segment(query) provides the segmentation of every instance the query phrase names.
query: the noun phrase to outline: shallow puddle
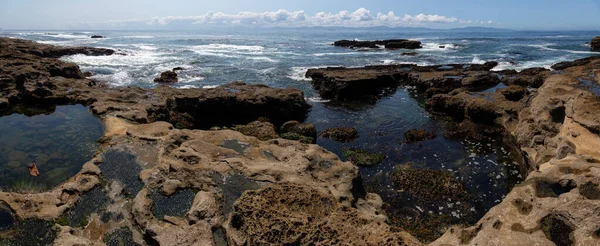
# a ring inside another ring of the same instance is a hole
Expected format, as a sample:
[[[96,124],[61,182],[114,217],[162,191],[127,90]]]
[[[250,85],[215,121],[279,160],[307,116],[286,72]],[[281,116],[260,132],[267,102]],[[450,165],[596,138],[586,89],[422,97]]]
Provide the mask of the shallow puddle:
[[[140,244],[134,242],[133,238],[133,234],[129,227],[123,227],[121,228],[116,230],[112,232],[106,234],[103,239],[107,246],[139,246]]]
[[[587,90],[593,93],[595,97],[596,96],[600,96],[600,84],[597,83],[593,78],[591,79],[578,78],[579,83],[579,87],[583,89]]]
[[[109,199],[106,193],[101,189],[103,188],[99,186],[84,194],[79,200],[76,205],[64,214],[58,219],[57,223],[63,225],[68,225],[72,227],[85,227],[88,223],[89,216],[93,213],[99,213],[105,208],[108,203]]]
[[[14,218],[9,207],[7,205],[0,203],[0,232],[8,230],[14,225]]]
[[[141,166],[138,162],[136,156],[127,152],[116,150],[109,150],[103,154],[104,161],[99,166],[102,172],[102,175],[104,179],[110,182],[117,181],[123,186],[125,192],[127,196],[135,197],[139,191],[143,188],[144,184],[139,178],[139,174],[142,170]]]
[[[19,221],[13,226],[13,228],[7,231],[0,232],[0,245],[16,245],[41,246],[52,245],[57,233],[53,223],[44,220],[36,219],[29,219],[25,220]]]
[[[242,155],[246,152],[245,151],[250,145],[246,143],[243,143],[236,139],[226,139],[225,141],[224,139],[222,146],[225,148],[231,149],[237,152]]]
[[[375,104],[368,107],[354,108],[341,107],[331,103],[314,103],[307,122],[314,124],[319,131],[332,127],[356,127],[360,138],[350,143],[339,143],[329,139],[319,138],[317,143],[343,158],[343,149],[348,148],[362,149],[375,153],[380,153],[386,156],[380,164],[369,167],[359,167],[367,191],[379,194],[386,204],[385,208],[390,217],[392,226],[403,228],[424,241],[429,241],[442,235],[445,226],[455,224],[473,224],[492,207],[501,202],[514,185],[520,182],[525,178],[527,171],[519,153],[514,147],[500,139],[488,139],[477,141],[462,138],[450,139],[445,137],[446,127],[443,120],[431,115],[422,107],[422,103],[414,99],[406,89],[399,89],[395,94],[381,99]],[[404,142],[404,133],[410,129],[424,129],[437,133],[435,138],[420,142],[408,144]],[[436,192],[429,192],[436,187],[445,187],[435,182],[441,180],[453,185],[452,189]],[[394,170],[403,167],[402,172],[394,174]],[[423,178],[420,180],[409,178],[416,175]],[[431,180],[421,180],[433,176]]]
[[[224,179],[222,175],[217,173],[213,177],[213,182],[217,183],[222,190],[223,198],[223,214],[228,214],[231,210],[235,201],[240,198],[244,191],[249,190],[254,190],[259,188],[259,184],[253,180],[239,173],[235,173],[228,175]]]
[[[48,190],[70,178],[80,171],[83,164],[92,158],[99,145],[96,141],[103,135],[103,127],[100,120],[89,113],[88,108],[81,105],[70,105],[66,106],[58,106],[53,113],[46,115],[27,116],[23,114],[14,114],[0,117],[0,186],[2,190],[28,193]],[[35,163],[41,174],[37,177],[31,176],[28,169],[29,163]],[[26,114],[33,113],[20,111]]]
[[[155,217],[162,220],[165,216],[182,217],[188,212],[191,207],[196,194],[195,192],[189,189],[185,190],[181,190],[170,196],[166,196],[158,192],[151,193],[151,198],[153,202],[152,211]]]

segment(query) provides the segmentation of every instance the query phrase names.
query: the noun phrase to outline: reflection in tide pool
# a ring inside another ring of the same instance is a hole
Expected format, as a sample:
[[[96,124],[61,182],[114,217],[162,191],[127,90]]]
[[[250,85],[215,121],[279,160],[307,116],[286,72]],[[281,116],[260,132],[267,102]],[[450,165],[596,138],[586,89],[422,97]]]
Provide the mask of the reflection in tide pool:
[[[0,189],[5,191],[30,192],[37,192],[49,189],[65,181],[77,173],[85,162],[91,159],[98,145],[97,140],[103,135],[103,127],[100,120],[89,113],[88,108],[81,105],[71,105],[67,106],[58,106],[54,112],[48,115],[38,115],[30,117],[20,114],[16,114],[0,117]],[[27,165],[35,162],[40,172],[39,177],[32,177],[29,173]]]

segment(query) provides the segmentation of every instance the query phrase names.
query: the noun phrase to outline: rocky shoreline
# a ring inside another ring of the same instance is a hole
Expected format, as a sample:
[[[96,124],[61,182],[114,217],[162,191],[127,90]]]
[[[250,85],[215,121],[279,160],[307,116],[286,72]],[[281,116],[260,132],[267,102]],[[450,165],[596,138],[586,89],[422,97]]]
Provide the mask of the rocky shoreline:
[[[0,113],[18,112],[19,105],[39,105],[84,104],[104,122],[106,130],[96,157],[85,164],[76,176],[48,192],[29,194],[0,192],[0,212],[6,211],[16,218],[14,228],[30,228],[30,222],[49,229],[47,241],[59,245],[99,245],[128,242],[134,245],[224,245],[293,244],[423,245],[406,231],[398,231],[390,225],[379,196],[364,190],[355,165],[310,142],[318,135],[313,125],[302,123],[310,107],[300,90],[273,88],[236,82],[211,89],[178,89],[162,86],[152,89],[134,88],[110,88],[84,77],[76,64],[66,63],[56,59],[61,54],[112,55],[119,52],[92,48],[61,48],[20,40],[0,38]],[[466,228],[455,226],[429,245],[573,245],[593,245],[600,240],[599,213],[600,153],[595,146],[600,146],[600,100],[599,95],[600,59],[592,58],[557,64],[554,71],[538,68],[516,71],[490,71],[496,64],[469,65],[461,64],[421,67],[414,65],[371,66],[362,68],[331,68],[308,70],[307,77],[322,97],[338,100],[356,100],[377,97],[384,91],[402,86],[411,87],[426,99],[426,105],[431,111],[451,117],[458,126],[457,134],[503,135],[515,141],[529,161],[531,172],[524,183],[514,188],[501,203],[488,212],[476,225]],[[414,175],[432,175],[409,170],[395,173],[402,180],[409,180]],[[24,236],[9,230],[2,230],[0,237],[15,241]],[[355,137],[352,129],[323,132],[335,136],[350,132],[342,141]],[[100,203],[95,209],[81,207],[90,202]],[[485,92],[500,83],[506,86],[492,92]],[[84,218],[77,224],[73,219],[75,215]],[[282,139],[285,135],[300,141]],[[181,209],[175,204],[189,204]],[[420,192],[414,186],[411,192]]]

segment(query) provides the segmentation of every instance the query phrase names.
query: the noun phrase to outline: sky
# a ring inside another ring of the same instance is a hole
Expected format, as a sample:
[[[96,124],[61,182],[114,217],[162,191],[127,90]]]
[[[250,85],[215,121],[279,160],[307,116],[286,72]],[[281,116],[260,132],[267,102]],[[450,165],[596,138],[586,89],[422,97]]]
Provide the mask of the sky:
[[[222,26],[292,27],[315,26],[333,26],[366,27],[372,26],[448,28],[475,26],[532,30],[600,30],[600,0],[477,0],[448,0],[442,1],[422,0],[243,0],[120,0],[0,0],[0,29],[142,29],[187,29],[205,26]]]

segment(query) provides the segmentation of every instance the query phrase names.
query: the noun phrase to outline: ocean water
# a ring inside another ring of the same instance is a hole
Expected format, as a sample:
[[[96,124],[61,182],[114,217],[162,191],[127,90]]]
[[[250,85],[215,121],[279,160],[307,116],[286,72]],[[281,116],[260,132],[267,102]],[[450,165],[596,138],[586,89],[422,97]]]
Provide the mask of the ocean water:
[[[589,49],[588,42],[599,33],[582,31],[556,32],[496,32],[492,33],[470,32],[400,32],[391,30],[345,29],[341,30],[331,29],[224,29],[204,31],[96,31],[92,32],[80,31],[0,31],[0,36],[30,39],[49,44],[103,47],[122,50],[127,56],[91,57],[80,55],[62,58],[80,65],[83,71],[90,71],[96,74],[94,78],[106,81],[113,86],[131,86],[152,87],[157,85],[151,81],[163,71],[179,66],[189,69],[180,76],[180,82],[174,86],[185,88],[214,86],[236,80],[265,84],[276,87],[297,87],[305,90],[310,97],[315,97],[304,77],[306,70],[311,67],[340,66],[362,66],[372,64],[411,63],[422,65],[457,63],[482,63],[486,61],[497,61],[501,63],[496,69],[515,69],[520,70],[530,67],[548,67],[557,62],[581,58],[596,54]],[[379,50],[357,51],[332,46],[333,41],[344,39],[370,40],[401,38],[420,40],[425,48],[418,50],[418,56],[401,56],[402,50],[392,51]],[[90,39],[93,34],[104,35],[105,39]]]
[[[445,137],[448,122],[426,111],[423,107],[423,101],[408,88],[400,88],[388,91],[370,101],[340,103],[321,99],[304,76],[307,68],[333,66],[361,66],[377,64],[412,63],[423,65],[458,63],[483,63],[487,61],[497,61],[501,64],[495,69],[513,69],[520,70],[531,67],[548,67],[557,62],[582,58],[599,53],[591,52],[587,43],[598,34],[593,32],[551,32],[517,31],[485,33],[481,32],[401,32],[389,30],[283,29],[226,29],[206,31],[146,31],[142,32],[124,31],[8,31],[0,32],[0,36],[28,39],[54,45],[91,46],[118,49],[123,55],[92,57],[78,55],[60,58],[65,61],[77,63],[83,70],[93,72],[93,78],[114,87],[135,86],[150,88],[158,85],[151,81],[162,72],[177,67],[186,68],[180,74],[180,82],[170,86],[181,88],[209,88],[233,81],[264,84],[274,87],[293,87],[303,90],[307,99],[313,106],[306,121],[315,125],[319,131],[332,127],[357,127],[360,137],[351,143],[340,143],[319,137],[317,143],[342,157],[342,148],[359,148],[387,155],[380,165],[359,168],[367,191],[379,193],[387,204],[386,209],[396,220],[407,220],[439,228],[435,235],[439,236],[444,224],[474,223],[493,206],[499,203],[514,185],[522,181],[527,175],[525,164],[518,158],[519,154],[501,139],[489,139],[482,141]],[[417,197],[408,196],[390,180],[390,173],[395,166],[404,164],[417,168],[445,171],[462,183],[474,197],[467,207],[459,202],[450,200],[435,204],[426,204]],[[403,38],[420,40],[424,47],[417,56],[400,56],[405,50],[373,50],[359,51],[331,46],[333,41],[344,39],[369,40]],[[413,128],[422,128],[435,132],[438,137],[418,144],[403,144],[403,134]],[[90,39],[91,34],[104,35],[105,39]],[[446,216],[444,223],[438,223],[437,215]],[[487,89],[483,93],[493,93],[499,86]]]

